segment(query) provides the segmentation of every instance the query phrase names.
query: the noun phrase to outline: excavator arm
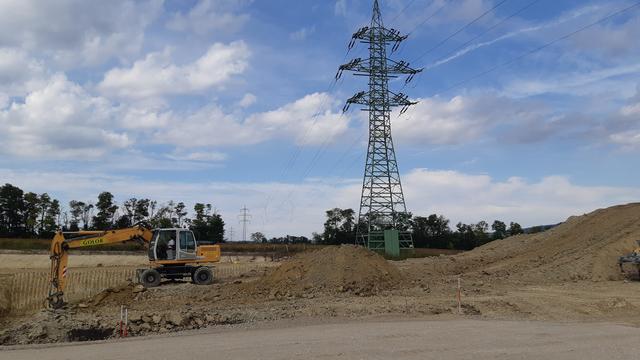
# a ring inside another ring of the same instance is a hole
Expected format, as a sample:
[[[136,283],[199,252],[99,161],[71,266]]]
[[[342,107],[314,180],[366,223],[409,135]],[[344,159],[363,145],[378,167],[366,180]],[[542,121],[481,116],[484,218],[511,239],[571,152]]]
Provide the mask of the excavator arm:
[[[143,222],[132,227],[124,229],[101,231],[57,232],[52,241],[50,251],[51,266],[50,271],[50,284],[48,298],[49,307],[58,308],[64,305],[63,295],[66,284],[68,256],[69,250],[79,248],[101,245],[116,244],[131,241],[135,241],[148,245],[153,236],[153,231]]]

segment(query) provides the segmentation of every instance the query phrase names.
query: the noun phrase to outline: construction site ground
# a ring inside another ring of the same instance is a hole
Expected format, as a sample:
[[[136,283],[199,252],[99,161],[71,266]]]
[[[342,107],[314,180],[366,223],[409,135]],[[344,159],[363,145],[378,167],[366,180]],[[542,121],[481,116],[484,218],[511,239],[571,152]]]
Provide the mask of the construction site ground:
[[[207,346],[238,332],[269,338],[265,331],[273,327],[279,329],[273,337],[303,351],[297,356],[302,358],[307,347],[298,340],[285,340],[289,327],[278,325],[288,322],[304,329],[320,353],[337,351],[345,339],[335,339],[312,325],[327,322],[346,335],[364,348],[384,333],[397,340],[397,349],[416,349],[415,334],[401,329],[415,327],[424,334],[425,350],[431,337],[427,334],[440,329],[453,338],[436,337],[443,349],[460,334],[466,341],[457,341],[461,352],[452,354],[469,354],[474,340],[506,351],[484,358],[498,358],[525,345],[527,334],[534,334],[529,343],[531,351],[547,343],[549,351],[567,352],[565,357],[546,357],[564,359],[580,358],[575,351],[583,342],[593,349],[590,339],[601,339],[604,348],[618,344],[616,336],[606,333],[640,335],[640,289],[636,269],[630,269],[628,275],[621,274],[616,261],[618,256],[632,250],[640,236],[640,204],[629,204],[570,218],[560,226],[540,234],[519,236],[497,241],[463,254],[390,262],[362,248],[352,246],[330,247],[301,254],[276,264],[265,262],[247,272],[221,278],[211,286],[197,286],[183,281],[145,290],[134,284],[124,283],[75,302],[62,310],[41,310],[26,314],[4,313],[0,327],[0,344],[15,345],[108,339],[113,342],[122,304],[129,309],[130,337],[186,332],[202,335],[225,331],[213,337]],[[247,358],[256,344],[252,342],[246,349],[233,349],[233,342],[226,343],[231,354]],[[370,327],[380,332],[369,340],[360,333]],[[336,341],[337,347],[323,350],[321,344]],[[458,278],[461,284],[461,308],[457,300]],[[628,340],[620,343],[637,350],[639,346]],[[150,346],[157,340],[150,339],[135,345]],[[34,351],[11,353],[12,359],[21,354],[38,354]],[[511,349],[505,339],[510,336],[515,339]],[[407,353],[399,358],[415,358],[419,356]],[[394,321],[379,322],[380,316]],[[378,325],[362,323],[364,318]],[[181,339],[187,344],[197,340]],[[421,319],[414,323],[405,319]]]
[[[160,359],[200,358],[212,353],[217,358],[232,360],[259,359],[388,359],[407,360],[438,359],[445,360],[460,359],[489,360],[512,359],[543,359],[566,360],[600,359],[619,360],[635,359],[639,350],[637,329],[615,324],[536,322],[458,319],[445,317],[438,320],[394,317],[346,321],[342,320],[314,320],[311,326],[308,319],[286,320],[253,325],[249,328],[243,325],[216,327],[207,329],[123,340],[116,343],[112,340],[93,343],[79,343],[51,346],[12,347],[0,352],[0,357],[15,360],[56,360],[60,359],[83,360],[88,358],[149,360]]]

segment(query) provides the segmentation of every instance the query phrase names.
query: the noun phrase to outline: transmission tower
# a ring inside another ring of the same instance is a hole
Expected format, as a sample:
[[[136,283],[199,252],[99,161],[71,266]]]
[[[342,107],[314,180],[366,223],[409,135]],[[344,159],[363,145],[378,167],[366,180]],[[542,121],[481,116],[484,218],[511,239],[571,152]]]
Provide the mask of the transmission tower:
[[[399,244],[400,248],[413,248],[413,241],[407,225],[407,213],[391,133],[390,111],[392,107],[400,107],[401,115],[414,103],[405,94],[391,92],[388,87],[389,79],[407,75],[405,83],[409,82],[423,69],[412,69],[406,61],[397,61],[387,58],[387,48],[391,46],[391,52],[395,52],[408,35],[401,35],[398,30],[384,28],[378,1],[374,0],[373,13],[370,25],[361,28],[354,33],[349,44],[349,50],[358,42],[368,45],[369,59],[356,58],[340,66],[335,79],[339,79],[344,71],[352,71],[355,75],[368,77],[369,90],[359,92],[347,100],[343,110],[347,112],[351,104],[364,105],[363,110],[369,112],[369,138],[359,213],[356,241],[375,250],[383,250],[385,246],[385,230],[398,230]]]
[[[239,221],[242,225],[242,241],[246,242],[247,240],[246,236],[247,234],[247,225],[251,220],[251,216],[249,213],[249,209],[247,209],[245,205],[242,209],[240,209],[241,213],[239,216]]]

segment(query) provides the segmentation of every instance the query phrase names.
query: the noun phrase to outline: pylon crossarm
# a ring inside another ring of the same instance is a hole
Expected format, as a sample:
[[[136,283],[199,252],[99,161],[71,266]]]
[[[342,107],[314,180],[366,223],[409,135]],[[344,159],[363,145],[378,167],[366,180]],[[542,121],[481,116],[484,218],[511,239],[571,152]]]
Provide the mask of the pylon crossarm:
[[[344,71],[352,71],[362,73],[369,73],[370,69],[369,60],[364,60],[360,58],[356,58],[347,63],[339,66],[338,72],[336,75],[336,79],[339,79]]]
[[[355,46],[355,42],[358,40],[363,43],[380,42],[391,44],[389,43],[399,44],[408,38],[408,35],[402,35],[398,30],[394,29],[389,29],[382,27],[373,27],[366,26],[361,28],[352,35],[351,43],[350,41],[349,46],[349,50]]]
[[[405,74],[414,75],[423,71],[423,68],[418,69],[414,69],[410,67],[408,62],[402,61],[397,61],[387,58],[388,67],[387,69],[388,73],[401,74]]]

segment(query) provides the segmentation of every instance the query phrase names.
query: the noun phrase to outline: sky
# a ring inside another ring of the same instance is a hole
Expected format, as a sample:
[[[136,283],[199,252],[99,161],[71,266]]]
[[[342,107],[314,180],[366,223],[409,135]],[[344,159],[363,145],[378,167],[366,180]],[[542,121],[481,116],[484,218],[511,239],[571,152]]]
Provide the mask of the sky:
[[[27,191],[46,192],[66,203],[72,199],[94,202],[100,191],[112,191],[119,204],[131,197],[175,201],[212,203],[239,241],[239,210],[246,205],[252,216],[247,232],[261,231],[268,236],[305,235],[322,231],[325,210],[335,207],[358,209],[366,149],[366,113],[355,106],[343,114],[344,100],[367,87],[366,79],[346,74],[334,82],[337,67],[353,58],[369,56],[363,43],[347,51],[352,34],[371,20],[372,0],[14,0],[0,0],[0,183],[11,183]],[[443,214],[453,223],[501,220],[529,226],[555,223],[605,206],[638,201],[640,169],[635,166],[640,148],[640,7],[627,0],[380,0],[384,25],[410,35],[389,57],[425,70],[406,86],[401,78],[389,83],[393,91],[402,91],[419,103],[404,114],[392,113],[392,132],[408,210],[416,215]]]

